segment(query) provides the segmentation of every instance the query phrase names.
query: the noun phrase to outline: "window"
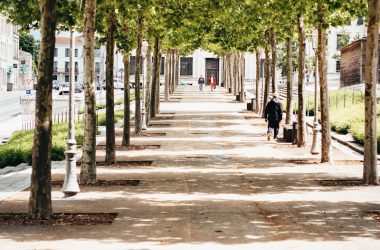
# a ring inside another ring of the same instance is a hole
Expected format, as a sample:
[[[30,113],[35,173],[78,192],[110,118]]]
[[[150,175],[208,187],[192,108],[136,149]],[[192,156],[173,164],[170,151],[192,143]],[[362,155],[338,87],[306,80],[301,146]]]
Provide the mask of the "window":
[[[70,50],[71,49],[67,48],[65,50],[65,57],[70,57]]]
[[[53,75],[53,80],[57,80],[57,78],[58,80],[57,75]]]
[[[79,70],[78,66],[78,62],[75,62],[75,71],[78,71]]]
[[[69,72],[69,62],[65,62],[65,72]]]
[[[340,72],[340,68],[341,66],[340,61],[336,61],[336,72]]]
[[[69,82],[69,75],[65,75],[65,82]]]
[[[364,24],[364,20],[365,19],[361,18],[357,20],[357,25],[360,26]]]
[[[78,80],[78,76],[76,74],[75,76],[75,82],[79,81]]]
[[[54,63],[53,67],[54,71],[57,71],[58,67],[58,62],[56,61],[54,61]]]
[[[165,57],[163,57],[161,58],[160,71],[160,75],[164,75],[165,73]]]
[[[54,57],[58,57],[58,48],[55,48],[54,51]]]
[[[75,49],[75,57],[78,57],[78,49]]]
[[[21,65],[25,65],[26,63],[26,61],[25,60],[21,60]]]
[[[95,71],[96,73],[100,73],[100,62],[95,62]]]
[[[180,75],[193,75],[193,58],[189,57],[185,58],[180,58]]]
[[[131,75],[135,74],[135,70],[136,58],[135,56],[131,56],[130,59],[130,75]],[[140,75],[143,71],[143,61],[141,57],[140,62]]]

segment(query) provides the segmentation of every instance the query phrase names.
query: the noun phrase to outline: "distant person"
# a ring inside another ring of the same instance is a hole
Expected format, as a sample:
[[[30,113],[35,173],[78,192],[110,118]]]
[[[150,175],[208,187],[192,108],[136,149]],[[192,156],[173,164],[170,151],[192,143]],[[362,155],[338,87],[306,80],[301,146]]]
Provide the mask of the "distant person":
[[[202,91],[203,91],[203,86],[205,82],[205,80],[201,74],[198,80],[199,90]]]
[[[265,111],[265,121],[268,122],[267,140],[269,141],[273,131],[274,133],[274,139],[276,139],[278,135],[279,131],[279,125],[282,119],[282,110],[281,103],[279,103],[276,93],[271,100],[270,100],[266,106]]]
[[[212,75],[210,79],[210,86],[212,92],[216,87],[216,80],[214,75]]]

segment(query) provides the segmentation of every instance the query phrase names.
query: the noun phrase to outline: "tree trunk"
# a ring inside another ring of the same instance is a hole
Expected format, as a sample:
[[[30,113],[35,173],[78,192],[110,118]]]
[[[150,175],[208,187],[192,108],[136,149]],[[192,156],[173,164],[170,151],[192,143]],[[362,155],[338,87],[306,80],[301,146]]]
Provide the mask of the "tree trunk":
[[[239,92],[239,86],[238,75],[237,77],[238,73],[238,54],[235,52],[233,56],[233,74],[234,90],[234,95],[236,96]]]
[[[157,114],[156,105],[156,94],[157,89],[156,84],[158,83],[159,85],[159,81],[157,81],[157,75],[156,71],[160,69],[160,65],[158,65],[159,44],[159,39],[156,35],[154,42],[153,61],[153,69],[152,80],[151,93],[152,97],[150,103],[150,116],[153,118],[155,118]]]
[[[321,120],[321,162],[332,162],[331,147],[331,132],[329,116],[329,99],[328,94],[327,71],[326,46],[326,30],[323,23],[318,25],[318,62],[320,89]],[[318,2],[318,10],[319,20],[324,21],[324,7],[322,3]]]
[[[169,49],[166,55],[165,74],[165,102],[168,102],[169,100],[170,82],[171,77],[170,76],[171,72],[170,61],[171,55],[170,49]]]
[[[155,97],[156,99],[155,104],[156,106],[155,111],[156,109],[156,114],[159,114],[160,112],[160,68],[162,56],[160,42],[158,46],[159,46],[158,63],[157,62],[158,66],[156,73],[156,79],[157,83],[156,84],[156,93]]]
[[[122,145],[125,146],[130,146],[130,111],[131,113],[130,106],[130,71],[129,67],[130,63],[129,62],[130,54],[128,53],[124,53],[123,57],[124,69],[124,119],[123,134]]]
[[[365,147],[364,154],[364,163],[363,180],[365,184],[372,185],[379,185],[377,167],[377,111],[376,107],[377,101],[376,96],[376,91],[378,72],[378,59],[379,55],[378,51],[379,27],[380,0],[368,0],[369,8],[368,19],[369,21],[367,34],[366,51],[365,78],[365,138],[364,143]]]
[[[245,98],[244,93],[245,93],[244,84],[244,54],[240,52],[239,51],[240,56],[239,57],[239,70],[240,88],[240,102],[243,103],[245,102]]]
[[[170,54],[171,59],[170,61],[171,73],[170,78],[171,76],[170,83],[171,83],[170,86],[170,94],[171,96],[174,92],[175,80],[175,51],[173,50],[171,50],[171,56]]]
[[[146,125],[148,126],[150,118],[150,110],[151,96],[152,76],[153,72],[152,71],[152,48],[150,44],[149,44],[147,49],[146,60],[147,69],[146,70],[146,94],[145,92],[146,98],[145,104],[146,114]]]
[[[305,113],[306,111],[304,103],[304,78],[305,56],[305,35],[303,19],[302,15],[298,15],[297,19],[298,35],[299,48],[298,61],[299,72],[298,79],[298,113],[297,118],[298,118],[297,141],[297,146],[302,147],[306,146],[306,128]]]
[[[292,110],[293,90],[293,77],[292,50],[292,40],[289,36],[287,39],[286,37],[286,62],[287,82],[287,95],[286,118],[285,123],[287,124],[291,124],[292,122],[292,116],[293,110]]]
[[[271,72],[272,88],[272,92],[273,94],[277,94],[278,92],[278,87],[276,81],[276,74],[277,56],[277,52],[276,45],[277,43],[276,38],[276,34],[272,28],[270,32],[271,34],[271,52],[272,56],[271,67]]]
[[[139,15],[137,19],[137,47],[136,51],[135,78],[135,129],[134,133],[138,135],[139,134],[140,134],[142,130],[142,126],[141,121],[142,121],[141,110],[141,105],[140,86],[141,88],[140,79],[140,64],[141,58],[142,36],[142,16]]]
[[[83,151],[80,178],[80,184],[92,184],[96,183],[96,134],[97,130],[96,111],[96,105],[95,90],[93,85],[94,79],[94,46],[95,22],[96,0],[86,0],[84,27],[84,45],[83,49],[84,59],[84,80],[85,102],[84,125]]]
[[[114,67],[114,54],[115,40],[114,38],[116,17],[112,9],[108,14],[107,20],[108,24],[107,38],[106,49],[106,152],[105,161],[106,165],[110,165],[116,163],[115,146],[115,127],[114,104],[114,83],[113,79],[114,73],[113,69]]]
[[[235,91],[233,75],[234,68],[233,64],[234,54],[230,54],[229,59],[229,78],[231,93],[233,93],[233,95],[235,95],[234,91]]]
[[[256,54],[256,87],[255,91],[256,99],[256,113],[259,113],[260,107],[260,94],[259,90],[260,76],[260,54],[257,48],[255,52]]]
[[[268,102],[269,97],[270,79],[270,54],[268,46],[266,46],[265,49],[265,77],[264,75],[265,80],[265,84],[264,97],[262,109],[262,116],[265,117],[265,108]]]
[[[177,49],[176,58],[176,63],[175,67],[176,77],[176,87],[178,87],[179,83],[179,70],[180,56],[179,52]]]
[[[55,41],[55,34],[57,17],[56,16],[56,0],[40,0],[39,5],[41,13],[40,26],[41,34],[41,38],[38,71],[38,78],[36,94],[34,144],[33,148],[32,165],[31,188],[29,202],[29,216],[32,218],[49,218],[52,214],[51,187],[51,156],[52,134],[52,91],[53,69]]]

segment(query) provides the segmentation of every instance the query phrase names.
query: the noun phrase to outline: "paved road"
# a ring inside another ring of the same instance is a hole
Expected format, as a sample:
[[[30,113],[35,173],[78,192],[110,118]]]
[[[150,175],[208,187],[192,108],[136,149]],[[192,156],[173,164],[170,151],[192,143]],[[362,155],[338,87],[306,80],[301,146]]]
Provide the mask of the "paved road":
[[[351,187],[321,186],[316,179],[360,178],[362,169],[360,162],[330,165],[300,164],[300,160],[317,160],[318,156],[310,155],[309,148],[299,149],[289,144],[265,140],[266,127],[262,120],[249,113],[243,113],[244,105],[233,101],[234,97],[219,89],[215,92],[198,92],[196,87],[180,86],[170,102],[161,104],[161,113],[175,113],[173,120],[170,114],[162,114],[160,120],[152,121],[157,127],[149,127],[149,132],[164,132],[167,136],[133,137],[132,144],[150,144],[161,145],[160,149],[151,150],[117,151],[117,160],[153,160],[153,166],[107,167],[98,167],[98,179],[137,179],[142,182],[137,186],[82,187],[81,193],[74,197],[63,199],[59,187],[54,187],[52,196],[54,212],[114,212],[119,214],[112,225],[94,226],[49,226],[1,227],[0,244],[5,249],[142,249],[167,250],[221,249],[236,250],[267,249],[276,250],[291,249],[295,250],[316,249],[378,249],[380,238],[379,224],[366,212],[378,210],[380,203],[380,187]],[[26,212],[29,192],[25,190],[0,203],[0,212]],[[336,148],[333,152],[336,160],[353,159]],[[64,170],[56,170],[53,179],[63,179]],[[98,160],[104,159],[104,151],[97,151]],[[157,124],[170,124],[164,127]]]
[[[20,103],[20,98],[25,96],[25,91],[15,91],[11,92],[0,92],[0,143],[5,138],[9,138],[14,131],[22,129],[22,106]],[[66,109],[67,105],[67,95],[63,96],[59,96],[57,91],[53,91],[53,100],[58,100],[52,104],[54,110],[62,109]],[[105,103],[105,91],[97,91],[97,103]],[[123,91],[119,90],[115,90],[115,100],[123,99]],[[84,98],[84,93],[77,93],[76,96],[78,98]],[[35,105],[34,102],[30,104],[32,108]]]

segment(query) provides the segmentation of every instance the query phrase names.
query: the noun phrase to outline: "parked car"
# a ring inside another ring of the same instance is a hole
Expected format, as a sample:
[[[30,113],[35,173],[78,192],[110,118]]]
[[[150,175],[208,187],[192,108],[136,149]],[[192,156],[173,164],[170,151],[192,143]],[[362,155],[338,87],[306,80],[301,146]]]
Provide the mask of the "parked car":
[[[59,95],[69,94],[70,89],[69,87],[69,83],[65,83],[67,82],[61,84],[58,90]],[[75,93],[81,93],[84,89],[84,88],[83,84],[79,83],[75,83]]]
[[[114,85],[114,89],[119,89],[123,90],[124,88],[124,83],[116,78],[113,79]],[[103,81],[98,88],[98,86],[97,85],[97,89],[106,89],[106,80],[103,80]]]
[[[53,89],[55,90],[59,90],[59,88],[61,84],[61,83],[58,82],[58,80],[53,80],[52,84],[53,82]]]
[[[69,83],[64,82],[66,83],[61,83],[59,86],[59,87],[58,91],[59,95],[69,94]]]

